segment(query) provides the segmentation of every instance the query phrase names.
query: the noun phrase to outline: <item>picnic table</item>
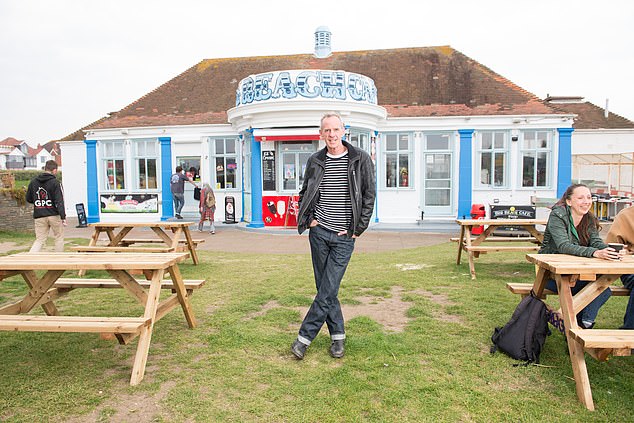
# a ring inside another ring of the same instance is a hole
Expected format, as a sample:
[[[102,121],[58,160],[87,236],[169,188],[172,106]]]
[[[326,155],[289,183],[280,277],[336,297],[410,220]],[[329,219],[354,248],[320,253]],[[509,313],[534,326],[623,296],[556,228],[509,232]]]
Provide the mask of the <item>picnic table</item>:
[[[188,257],[188,253],[140,253],[136,254],[100,253],[23,253],[0,257],[0,280],[15,275],[21,275],[30,290],[21,300],[0,306],[0,331],[80,332],[113,333],[122,345],[139,337],[130,383],[136,386],[143,378],[154,324],[171,310],[178,306],[182,309],[189,328],[195,328],[196,322],[189,300],[192,290],[201,286],[205,281],[184,281],[177,265]],[[141,316],[100,317],[96,316],[61,316],[54,300],[74,289],[86,287],[121,287],[139,302],[144,310]],[[113,279],[99,280],[70,278],[62,279],[64,272],[78,270],[105,270]],[[130,274],[130,270],[140,268],[151,273],[151,280],[139,282]],[[165,288],[171,289],[173,294],[160,301],[160,291]],[[26,314],[40,305],[46,315]],[[171,280],[162,280],[166,273],[170,274]]]
[[[489,252],[512,251],[521,251],[526,252],[537,251],[543,240],[543,234],[535,227],[538,225],[546,225],[547,219],[457,219],[456,223],[461,226],[459,238],[451,238],[451,241],[458,241],[457,259],[456,264],[460,265],[461,261],[462,250],[468,254],[470,274],[472,279],[476,279],[475,266],[474,260],[481,255]],[[513,236],[491,236],[496,229],[509,226],[523,228],[531,235],[527,237]],[[473,229],[478,226],[483,226],[484,228],[481,234],[476,237],[472,234]],[[516,243],[522,243],[522,245],[485,245],[493,242]]]
[[[537,266],[536,277],[532,288],[537,296],[542,296],[545,290],[545,284],[550,279],[555,279],[558,289],[560,309],[553,312],[559,314],[559,318],[563,320],[578,398],[589,410],[594,410],[594,406],[585,359],[584,351],[597,360],[606,361],[610,355],[619,356],[630,356],[634,346],[634,331],[611,329],[582,329],[577,325],[576,314],[586,306],[622,275],[634,273],[634,256],[627,256],[619,261],[607,261],[602,259],[581,257],[562,254],[526,254],[527,260]],[[573,296],[570,289],[578,280],[591,281],[587,286]]]
[[[199,243],[204,242],[204,239],[193,239],[189,227],[194,223],[183,221],[161,221],[159,222],[101,222],[88,224],[93,228],[93,233],[87,246],[79,246],[73,247],[73,251],[86,252],[135,252],[135,253],[188,251],[194,264],[199,264],[196,248]],[[149,238],[133,238],[129,236],[134,228],[141,229],[151,229],[156,236]],[[107,234],[108,242],[104,245],[98,245],[101,233]],[[158,246],[139,246],[134,244],[161,244]]]

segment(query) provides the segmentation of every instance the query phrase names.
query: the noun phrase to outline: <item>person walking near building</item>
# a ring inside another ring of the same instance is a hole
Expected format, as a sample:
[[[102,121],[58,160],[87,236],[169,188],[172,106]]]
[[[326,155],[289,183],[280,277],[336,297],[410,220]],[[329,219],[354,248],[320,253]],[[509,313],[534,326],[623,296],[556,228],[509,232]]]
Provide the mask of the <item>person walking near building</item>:
[[[50,160],[45,163],[44,172],[32,179],[28,186],[26,196],[26,201],[34,205],[34,209],[33,214],[36,239],[29,252],[39,252],[45,243],[50,231],[54,239],[55,251],[60,252],[64,251],[64,227],[66,224],[66,216],[64,203],[63,192],[60,182],[56,178],[58,170],[57,164],[54,160]]]
[[[625,248],[628,254],[634,254],[634,207],[628,207],[619,212],[616,216],[606,237],[606,243],[620,243],[625,244]],[[620,277],[624,287],[630,289],[630,295],[623,320],[623,324],[619,329],[625,329],[634,330],[634,274],[625,274]]]
[[[182,173],[183,171],[182,166],[176,166],[175,172],[170,179],[170,186],[174,204],[175,212],[175,217],[178,219],[182,219],[181,212],[185,202],[184,193],[184,186],[185,182],[188,182],[195,186],[198,186],[186,176]]]
[[[211,225],[210,228],[210,233],[215,235],[215,227],[214,223],[216,206],[216,201],[214,191],[208,183],[204,183],[201,193],[199,204],[199,209],[201,217],[198,226],[199,233],[203,231],[204,221],[209,220]]]
[[[354,249],[355,239],[366,230],[373,212],[375,197],[375,172],[371,158],[367,153],[342,140],[344,127],[341,117],[335,113],[328,113],[321,118],[320,137],[327,145],[309,158],[306,165],[303,184],[299,194],[298,230],[300,234],[309,228],[309,240],[317,293],[301,325],[297,339],[291,344],[291,351],[297,359],[303,359],[305,352],[325,322],[331,336],[330,355],[335,358],[343,358],[345,337],[344,320],[338,296],[340,284]]]

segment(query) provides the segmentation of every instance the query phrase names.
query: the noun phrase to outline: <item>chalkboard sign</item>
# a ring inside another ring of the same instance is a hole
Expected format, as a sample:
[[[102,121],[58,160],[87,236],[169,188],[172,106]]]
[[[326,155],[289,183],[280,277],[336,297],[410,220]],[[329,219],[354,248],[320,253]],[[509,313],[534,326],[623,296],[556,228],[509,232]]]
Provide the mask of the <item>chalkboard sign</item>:
[[[263,151],[262,154],[263,190],[266,191],[274,191],[276,188],[275,165],[275,151]]]
[[[232,196],[229,196],[225,197],[225,221],[222,223],[229,224],[234,224],[238,222],[235,219],[235,198]]]
[[[82,228],[87,227],[87,220],[83,203],[79,203],[75,205],[79,224],[75,227]]]

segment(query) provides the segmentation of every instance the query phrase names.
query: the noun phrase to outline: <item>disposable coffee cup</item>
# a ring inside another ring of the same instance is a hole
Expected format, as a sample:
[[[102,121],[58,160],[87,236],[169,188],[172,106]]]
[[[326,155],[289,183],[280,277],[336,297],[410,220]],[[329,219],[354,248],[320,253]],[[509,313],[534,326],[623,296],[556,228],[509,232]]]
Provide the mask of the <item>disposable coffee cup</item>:
[[[624,248],[624,244],[620,243],[608,243],[608,246],[613,249],[617,252],[618,252]]]

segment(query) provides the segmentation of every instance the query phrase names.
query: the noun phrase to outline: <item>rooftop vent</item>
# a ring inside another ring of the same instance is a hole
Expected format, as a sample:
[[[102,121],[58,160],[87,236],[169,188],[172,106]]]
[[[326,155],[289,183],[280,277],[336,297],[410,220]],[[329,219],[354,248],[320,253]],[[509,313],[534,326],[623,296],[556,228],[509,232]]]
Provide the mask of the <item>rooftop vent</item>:
[[[319,26],[315,31],[315,49],[314,56],[318,58],[325,58],[331,55],[331,32],[327,26]]]

